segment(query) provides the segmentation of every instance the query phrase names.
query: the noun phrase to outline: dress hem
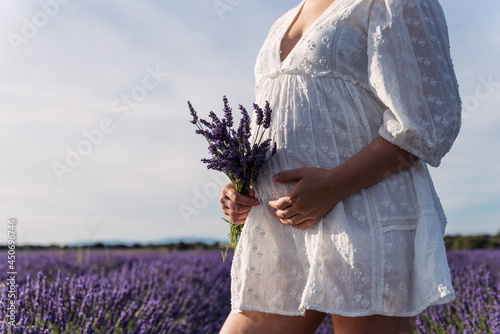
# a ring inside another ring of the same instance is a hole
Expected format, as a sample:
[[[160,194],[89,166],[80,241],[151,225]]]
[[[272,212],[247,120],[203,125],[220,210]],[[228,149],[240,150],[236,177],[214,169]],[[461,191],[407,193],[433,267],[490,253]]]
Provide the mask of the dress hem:
[[[361,317],[365,316],[378,315],[394,317],[413,317],[418,315],[431,306],[446,304],[452,301],[456,298],[456,294],[452,293],[446,295],[434,298],[430,298],[426,306],[421,306],[416,308],[416,311],[402,312],[388,312],[371,310],[363,312],[356,312],[342,311],[316,305],[301,305],[297,311],[288,311],[280,310],[276,311],[264,308],[252,307],[239,307],[231,310],[231,314],[238,314],[244,311],[255,311],[259,312],[289,316],[305,316],[305,312],[308,310],[313,310],[329,314],[334,314],[346,317]]]

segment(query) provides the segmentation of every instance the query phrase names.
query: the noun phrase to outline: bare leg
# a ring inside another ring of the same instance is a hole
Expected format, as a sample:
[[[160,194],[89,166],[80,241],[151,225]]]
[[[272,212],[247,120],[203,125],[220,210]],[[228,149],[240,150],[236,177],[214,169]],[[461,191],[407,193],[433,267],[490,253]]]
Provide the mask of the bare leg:
[[[377,315],[362,317],[345,317],[337,315],[333,315],[331,316],[335,334],[411,334],[414,332],[415,324],[415,317],[390,317]]]
[[[311,310],[307,310],[305,316],[289,316],[253,311],[244,311],[238,314],[229,314],[219,334],[296,334],[313,334],[320,325],[327,314],[317,311]]]

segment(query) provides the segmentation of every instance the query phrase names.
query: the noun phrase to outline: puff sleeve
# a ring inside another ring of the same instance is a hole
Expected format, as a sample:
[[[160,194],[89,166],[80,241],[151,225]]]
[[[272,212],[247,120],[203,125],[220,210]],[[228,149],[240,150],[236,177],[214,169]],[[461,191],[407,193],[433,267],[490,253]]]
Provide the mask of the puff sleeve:
[[[390,142],[406,150],[432,166],[437,167],[440,163],[442,158],[450,149],[459,131],[461,122],[461,104],[457,82],[450,56],[448,34],[445,18],[438,0],[374,0],[368,26],[368,70],[370,87],[377,97],[387,108],[384,112],[382,125],[379,130],[379,135]]]

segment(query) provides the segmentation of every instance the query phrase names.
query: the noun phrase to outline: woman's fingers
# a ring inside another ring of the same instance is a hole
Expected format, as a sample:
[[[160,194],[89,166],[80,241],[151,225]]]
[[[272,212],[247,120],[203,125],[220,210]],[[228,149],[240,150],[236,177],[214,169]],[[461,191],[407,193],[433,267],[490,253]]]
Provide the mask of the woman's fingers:
[[[223,189],[221,194],[220,201],[224,213],[233,224],[243,224],[247,218],[248,214],[252,207],[259,204],[258,200],[255,197],[255,193],[252,188],[248,197],[239,193],[234,189],[232,183],[228,183]]]
[[[298,229],[304,229],[317,223],[317,220],[309,219],[308,219],[297,225],[293,225],[292,227]]]
[[[289,225],[294,226],[299,224],[299,219],[301,219],[297,216],[295,216],[295,217],[287,219],[285,218],[281,218],[279,222],[285,225]]]
[[[251,210],[252,206],[241,205],[231,201],[227,201],[224,203],[224,207],[228,209],[227,210],[235,214],[235,215],[248,214],[249,211]]]
[[[251,195],[247,196],[241,194],[236,191],[231,183],[228,183],[223,189],[222,194],[226,196],[230,200],[235,203],[246,206],[254,206],[259,204],[258,200],[255,197],[255,193],[252,189],[251,191]]]
[[[314,213],[309,210],[303,208],[301,209],[300,203],[294,203],[294,200],[288,196],[284,196],[276,200],[268,202],[269,204],[274,210],[270,211],[272,215],[280,219],[280,223],[286,225],[299,229],[303,229],[310,226],[314,224],[318,221],[318,217],[314,217]]]
[[[255,198],[255,191],[253,187],[251,185],[250,190],[248,197]]]
[[[249,211],[238,212],[236,212],[242,210],[239,208],[235,210],[234,207],[232,209],[229,205],[231,205],[231,202],[227,205],[224,204],[223,203],[222,208],[224,213],[231,222],[235,224],[241,224],[245,221]]]
[[[300,213],[297,205],[293,205],[291,198],[287,196],[285,196],[276,200],[268,202],[270,206],[276,210],[271,210],[271,214],[281,219],[286,219],[288,220]]]
[[[292,206],[292,202],[290,197],[286,196],[285,196],[276,200],[270,201],[269,200],[269,205],[275,209],[278,210],[284,210]]]
[[[248,213],[242,214],[238,214],[228,209],[227,211],[222,210],[227,217],[233,224],[242,224],[245,222],[248,215]]]
[[[280,219],[280,223],[291,226],[292,227],[298,229],[303,229],[308,227],[316,223],[318,221],[315,219],[307,219],[306,217],[298,215],[296,215],[289,219]]]

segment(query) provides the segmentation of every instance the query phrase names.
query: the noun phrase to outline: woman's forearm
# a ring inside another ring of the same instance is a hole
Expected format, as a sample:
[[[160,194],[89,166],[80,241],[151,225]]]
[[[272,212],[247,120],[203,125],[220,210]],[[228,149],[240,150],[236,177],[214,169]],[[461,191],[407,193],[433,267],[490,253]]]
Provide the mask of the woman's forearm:
[[[274,181],[280,183],[297,182],[294,186],[285,196],[269,201],[269,204],[273,209],[271,214],[279,218],[282,224],[289,225],[299,229],[306,228],[316,223],[323,217],[340,201],[360,190],[370,186],[395,173],[399,172],[408,167],[418,159],[413,155],[380,137],[379,137],[353,157],[336,168],[330,170],[312,167],[305,167],[284,171],[274,175]]]
[[[338,184],[338,180],[344,180],[342,190],[336,188],[335,191],[342,191],[341,197],[344,198],[360,190],[370,186],[388,177],[405,169],[419,159],[414,155],[389,142],[381,137],[379,137],[351,158],[336,168],[330,170],[329,177],[331,181],[336,180],[330,184]]]

